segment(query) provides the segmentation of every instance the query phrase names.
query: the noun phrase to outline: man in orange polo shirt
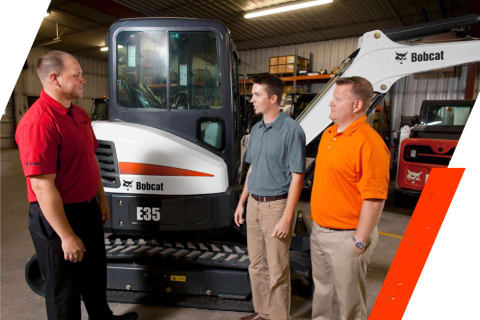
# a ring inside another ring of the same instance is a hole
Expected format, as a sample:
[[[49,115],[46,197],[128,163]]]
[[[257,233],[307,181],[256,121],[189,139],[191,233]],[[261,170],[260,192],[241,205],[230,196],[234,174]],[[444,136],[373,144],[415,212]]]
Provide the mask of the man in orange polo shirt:
[[[313,275],[315,287],[312,310],[312,318],[326,320],[350,320],[367,319],[366,298],[366,279],[367,263],[370,259],[378,239],[377,224],[381,215],[387,195],[389,179],[389,152],[383,140],[366,122],[366,113],[373,95],[373,88],[369,81],[360,77],[350,77],[337,80],[333,97],[330,103],[331,110],[330,119],[335,123],[324,131],[318,150],[311,201],[311,211],[314,222],[311,235],[311,250]]]

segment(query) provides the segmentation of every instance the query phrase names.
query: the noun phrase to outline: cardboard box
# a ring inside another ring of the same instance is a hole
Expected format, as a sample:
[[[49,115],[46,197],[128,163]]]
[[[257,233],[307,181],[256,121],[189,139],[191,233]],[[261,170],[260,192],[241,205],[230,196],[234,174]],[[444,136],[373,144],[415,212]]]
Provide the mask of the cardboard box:
[[[302,57],[298,57],[298,64],[306,69],[308,67],[309,61],[308,59]]]
[[[269,69],[269,73],[272,74],[277,74],[278,72],[278,66],[276,65],[270,65]]]
[[[295,57],[294,55],[291,55],[287,56],[286,61],[287,59],[286,63],[288,64],[292,64],[295,63]]]
[[[286,65],[278,65],[277,73],[286,73]]]
[[[270,66],[274,66],[278,65],[278,57],[270,57],[270,61],[269,64]]]
[[[278,57],[278,63],[279,65],[283,65],[287,63],[286,60],[287,62],[287,57],[285,56],[282,56]]]

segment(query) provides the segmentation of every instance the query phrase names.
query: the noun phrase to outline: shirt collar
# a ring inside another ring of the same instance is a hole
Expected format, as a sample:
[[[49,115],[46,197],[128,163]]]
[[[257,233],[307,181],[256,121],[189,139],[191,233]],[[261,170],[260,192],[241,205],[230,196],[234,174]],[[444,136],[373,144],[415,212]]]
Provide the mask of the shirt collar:
[[[276,128],[279,129],[283,123],[286,117],[287,117],[285,113],[281,110],[280,111],[274,122],[269,124],[272,128]],[[262,127],[267,128],[267,126],[265,123],[263,118],[262,117],[261,126],[264,126]]]
[[[71,108],[73,108],[73,104],[70,106],[72,107],[68,108],[67,108],[60,104],[60,103],[50,96],[42,89],[40,95],[40,97],[48,102],[48,104],[47,105],[52,109],[58,113],[63,116],[67,114],[69,110]]]
[[[364,115],[350,124],[345,130],[339,133],[338,130],[338,126],[339,125],[335,124],[331,127],[333,132],[335,135],[340,134],[342,134],[350,136],[363,125],[366,123],[366,115]]]

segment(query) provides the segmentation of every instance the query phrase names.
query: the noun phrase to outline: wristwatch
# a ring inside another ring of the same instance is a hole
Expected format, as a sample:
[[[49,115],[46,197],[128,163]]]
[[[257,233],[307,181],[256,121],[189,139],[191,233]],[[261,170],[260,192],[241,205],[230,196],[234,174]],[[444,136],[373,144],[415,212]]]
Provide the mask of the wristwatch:
[[[360,241],[355,238],[355,236],[353,236],[353,240],[355,244],[356,247],[361,250],[364,250],[366,246],[365,243]]]

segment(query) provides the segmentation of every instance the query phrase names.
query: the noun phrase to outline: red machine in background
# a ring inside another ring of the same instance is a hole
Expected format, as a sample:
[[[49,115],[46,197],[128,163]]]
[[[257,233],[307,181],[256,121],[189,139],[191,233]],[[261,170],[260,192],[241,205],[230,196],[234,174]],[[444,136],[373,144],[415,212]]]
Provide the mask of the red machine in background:
[[[405,199],[405,195],[411,195],[418,196],[421,192],[427,180],[432,168],[438,168],[447,167],[454,152],[457,144],[474,104],[475,100],[425,100],[422,104],[420,114],[416,119],[416,123],[410,130],[410,136],[402,141],[400,146],[395,193],[395,200],[396,204],[401,204]]]

